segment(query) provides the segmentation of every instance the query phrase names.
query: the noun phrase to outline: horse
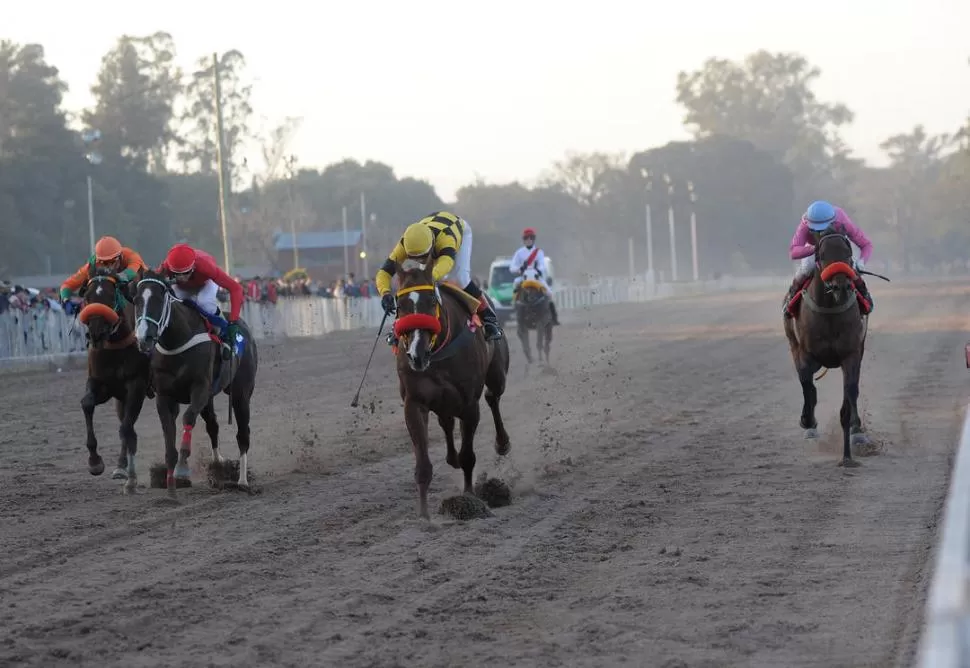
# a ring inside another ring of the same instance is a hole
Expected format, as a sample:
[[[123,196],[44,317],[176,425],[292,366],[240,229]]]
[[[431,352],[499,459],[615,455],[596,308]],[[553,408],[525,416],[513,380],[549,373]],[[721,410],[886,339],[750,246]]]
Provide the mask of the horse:
[[[847,237],[836,232],[822,236],[816,247],[816,268],[809,284],[800,294],[804,304],[795,318],[785,318],[784,328],[803,393],[804,401],[800,422],[807,438],[818,437],[817,422],[814,413],[818,398],[813,376],[820,368],[841,368],[843,373],[843,401],[840,412],[840,421],[843,432],[843,456],[839,466],[857,467],[860,463],[852,458],[850,444],[865,444],[868,440],[863,431],[857,405],[868,318],[863,316],[858,303],[858,294],[853,284],[856,274],[852,266],[852,247]]]
[[[518,336],[520,340],[528,363],[532,364],[532,358],[529,337],[529,330],[536,329],[537,336],[536,345],[540,362],[545,361],[548,365],[550,346],[553,330],[553,321],[550,306],[549,296],[543,283],[538,280],[535,270],[530,268],[526,270],[523,280],[516,291],[515,304]]]
[[[429,456],[429,412],[435,413],[446,438],[448,465],[463,470],[465,494],[473,495],[473,473],[476,461],[473,443],[480,419],[480,400],[482,392],[491,411],[496,431],[495,452],[502,456],[507,455],[511,447],[498,404],[505,390],[510,357],[507,339],[503,337],[495,342],[486,342],[480,321],[475,313],[477,300],[450,284],[434,284],[430,263],[411,267],[408,260],[402,268],[396,298],[398,314],[394,324],[394,334],[398,339],[396,350],[400,393],[404,403],[404,415],[416,458],[415,477],[418,490],[418,511],[421,518],[428,519],[428,491],[434,471]],[[454,440],[455,419],[461,421],[461,450],[456,452]]]
[[[88,376],[85,393],[80,401],[86,424],[89,473],[95,476],[101,475],[106,467],[99,453],[93,420],[96,407],[114,398],[120,424],[119,433],[121,445],[117,466],[112,475],[113,479],[126,481],[122,488],[125,493],[133,493],[138,485],[135,465],[137,449],[137,436],[134,427],[149,391],[149,359],[139,352],[134,333],[134,307],[125,297],[112,272],[99,268],[89,280],[82,293],[85,302],[77,318],[87,327],[88,342]]]
[[[233,343],[233,354],[227,362],[222,359],[222,345],[212,323],[198,309],[176,297],[167,278],[160,273],[149,271],[132,287],[136,316],[136,336],[141,351],[150,355],[157,409],[165,439],[166,484],[170,497],[176,498],[176,479],[188,479],[190,475],[188,460],[191,453],[192,433],[199,415],[204,420],[211,445],[213,462],[223,462],[218,443],[219,427],[214,408],[214,397],[221,391],[229,396],[229,422],[235,414],[237,422],[236,438],[239,451],[238,489],[248,491],[248,455],[250,447],[250,407],[258,365],[257,347],[247,325],[240,319],[241,338]],[[182,421],[183,428],[180,446],[176,448],[176,421],[181,403],[187,405]]]

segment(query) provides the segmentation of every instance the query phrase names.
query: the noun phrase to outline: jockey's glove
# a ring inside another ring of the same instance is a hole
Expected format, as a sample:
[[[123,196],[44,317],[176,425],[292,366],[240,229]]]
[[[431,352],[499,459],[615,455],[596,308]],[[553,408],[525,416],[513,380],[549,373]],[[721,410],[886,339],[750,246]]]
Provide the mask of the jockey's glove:
[[[236,321],[230,321],[227,327],[225,335],[225,340],[231,344],[234,344],[237,336],[240,332],[240,328]]]
[[[395,300],[392,294],[388,292],[384,294],[381,298],[381,305],[386,315],[387,314],[391,314],[396,311],[396,307]]]

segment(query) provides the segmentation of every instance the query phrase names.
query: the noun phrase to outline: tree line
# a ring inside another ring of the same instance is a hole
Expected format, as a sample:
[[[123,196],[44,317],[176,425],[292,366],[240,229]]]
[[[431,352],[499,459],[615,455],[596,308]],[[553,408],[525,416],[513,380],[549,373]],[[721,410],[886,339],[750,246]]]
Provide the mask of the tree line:
[[[651,209],[655,267],[669,275],[671,263],[667,216],[672,209],[677,228],[677,262],[681,279],[690,275],[689,215],[696,213],[701,274],[779,271],[788,268],[787,246],[798,216],[810,200],[824,198],[845,207],[873,238],[878,257],[908,269],[964,262],[970,252],[970,125],[933,137],[920,126],[886,139],[882,146],[892,164],[876,169],[855,158],[840,133],[854,118],[846,105],[819,100],[812,89],[821,72],[798,54],[760,51],[739,62],[715,58],[676,78],[675,95],[694,138],[626,155],[569,153],[540,176],[534,185],[474,183],[458,189],[455,202],[444,203],[427,180],[397,176],[389,164],[345,160],[320,169],[301,167],[287,145],[299,119],[289,119],[264,134],[255,131],[245,56],[234,50],[217,55],[224,115],[224,179],[231,187],[228,214],[234,265],[271,266],[285,272],[272,249],[275,231],[339,229],[344,208],[353,229],[361,219],[361,194],[365,194],[370,253],[385,254],[404,225],[436,209],[449,206],[475,223],[475,270],[482,274],[493,256],[511,254],[525,225],[539,228],[542,244],[562,273],[624,274],[629,240],[634,240],[637,272],[645,270],[646,208]],[[88,245],[86,177],[91,175],[98,232],[113,233],[155,262],[174,241],[188,240],[222,258],[215,111],[216,88],[212,55],[200,57],[191,73],[176,66],[176,46],[171,35],[161,32],[147,36],[122,36],[104,57],[92,90],[94,105],[74,115],[61,104],[68,87],[39,44],[0,43],[0,277],[73,270],[86,255]],[[261,145],[266,168],[255,174],[244,157],[244,146]],[[81,140],[85,128],[101,131],[96,147]],[[98,165],[85,158],[94,151],[102,158]]]

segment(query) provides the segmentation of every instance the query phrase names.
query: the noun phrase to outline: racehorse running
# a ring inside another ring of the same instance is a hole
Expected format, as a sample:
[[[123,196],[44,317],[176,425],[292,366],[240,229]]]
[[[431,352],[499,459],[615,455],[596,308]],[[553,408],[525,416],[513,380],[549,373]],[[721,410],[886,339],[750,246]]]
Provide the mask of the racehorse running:
[[[818,437],[815,410],[818,395],[812,375],[821,368],[841,367],[843,374],[843,401],[840,413],[840,420],[843,432],[843,457],[840,464],[851,468],[860,464],[852,458],[850,444],[865,444],[868,440],[863,432],[857,404],[867,325],[867,319],[862,316],[858,300],[860,296],[853,284],[857,276],[852,266],[852,250],[849,240],[842,234],[830,233],[821,237],[816,247],[816,267],[810,283],[801,293],[802,304],[796,317],[785,319],[784,326],[793,359],[803,391],[804,403],[800,422],[807,438]]]
[[[532,357],[529,338],[529,329],[537,332],[536,345],[540,362],[544,361],[549,364],[549,353],[553,330],[553,314],[550,307],[550,297],[543,283],[539,281],[536,270],[530,267],[524,271],[522,281],[517,288],[515,300],[517,331],[528,363],[532,364]]]
[[[429,412],[435,412],[446,439],[448,464],[464,472],[464,493],[472,494],[473,471],[476,461],[473,442],[480,419],[480,399],[483,392],[492,414],[496,431],[495,452],[505,456],[510,450],[510,440],[504,426],[499,407],[500,399],[504,392],[509,364],[509,348],[505,336],[493,342],[486,341],[477,314],[477,301],[448,283],[433,284],[431,263],[408,269],[408,260],[400,273],[400,286],[396,294],[397,319],[394,324],[394,334],[398,337],[397,368],[406,424],[413,443],[416,460],[415,476],[419,497],[419,516],[429,518],[427,496],[434,469],[429,457]],[[456,419],[461,421],[461,450],[456,452],[453,433]]]
[[[137,488],[136,468],[137,436],[134,427],[142,409],[149,383],[149,362],[147,357],[139,352],[134,333],[134,308],[124,295],[111,269],[98,269],[89,280],[83,294],[84,304],[78,319],[88,328],[88,376],[85,395],[80,399],[86,425],[89,473],[96,476],[103,473],[105,465],[98,451],[98,443],[94,430],[93,418],[96,407],[114,398],[120,425],[119,431],[121,446],[117,466],[112,475],[113,479],[127,479],[122,489],[128,494]]]
[[[176,497],[176,478],[190,478],[188,459],[191,453],[192,433],[199,415],[203,418],[211,444],[213,461],[222,461],[218,443],[219,427],[214,408],[213,397],[221,391],[229,396],[230,420],[234,414],[237,421],[237,442],[239,450],[239,489],[248,490],[248,454],[250,446],[250,407],[258,364],[256,344],[244,322],[239,320],[240,336],[233,343],[233,356],[223,361],[221,341],[206,318],[195,308],[177,298],[165,276],[149,269],[133,289],[136,317],[136,335],[142,352],[151,354],[151,368],[157,408],[164,434],[167,472],[166,485],[171,497]],[[187,405],[182,421],[183,427],[180,447],[176,448],[176,421],[181,403]]]

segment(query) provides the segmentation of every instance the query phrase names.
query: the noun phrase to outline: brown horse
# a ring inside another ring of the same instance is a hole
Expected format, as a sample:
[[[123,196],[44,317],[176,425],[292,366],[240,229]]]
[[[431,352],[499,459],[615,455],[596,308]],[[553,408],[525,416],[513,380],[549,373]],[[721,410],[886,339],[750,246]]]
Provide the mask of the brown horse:
[[[135,462],[137,450],[137,435],[134,428],[149,389],[149,359],[139,352],[134,333],[134,307],[126,298],[111,272],[99,269],[89,281],[83,293],[84,303],[78,319],[88,328],[88,376],[85,395],[80,400],[86,423],[89,473],[100,476],[106,467],[98,451],[98,443],[94,431],[93,418],[96,407],[114,398],[120,426],[121,451],[112,478],[127,480],[123,488],[126,493],[134,491],[137,485]]]
[[[532,358],[528,331],[533,329],[537,331],[536,344],[540,362],[545,361],[548,365],[550,347],[553,331],[553,317],[550,305],[550,300],[544,285],[540,281],[528,277],[519,285],[515,299],[517,331],[520,340],[528,363],[532,364]]]
[[[407,261],[399,274],[400,286],[396,295],[398,316],[394,325],[394,333],[398,338],[397,367],[406,423],[411,437],[416,459],[415,477],[419,496],[419,516],[429,518],[427,496],[434,469],[428,455],[429,435],[429,412],[435,412],[446,439],[448,464],[464,472],[464,493],[473,495],[473,473],[476,459],[472,443],[480,420],[480,399],[483,392],[492,414],[496,431],[495,451],[501,456],[510,452],[510,441],[500,413],[499,402],[505,390],[509,361],[508,343],[505,337],[493,342],[486,341],[478,318],[451,285],[434,285],[430,264],[409,268]],[[461,421],[461,450],[456,452],[453,433],[456,418]]]
[[[831,233],[820,238],[816,250],[816,269],[809,285],[802,293],[803,304],[796,318],[785,318],[784,327],[794,363],[803,391],[804,401],[800,424],[807,438],[818,437],[817,422],[814,413],[818,398],[812,375],[821,368],[841,368],[843,373],[843,401],[839,418],[843,431],[843,457],[840,464],[848,467],[860,465],[852,458],[850,445],[869,442],[863,431],[857,404],[867,325],[867,319],[862,316],[858,301],[858,294],[853,284],[856,274],[852,266],[851,244],[843,234]]]

